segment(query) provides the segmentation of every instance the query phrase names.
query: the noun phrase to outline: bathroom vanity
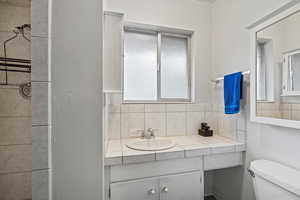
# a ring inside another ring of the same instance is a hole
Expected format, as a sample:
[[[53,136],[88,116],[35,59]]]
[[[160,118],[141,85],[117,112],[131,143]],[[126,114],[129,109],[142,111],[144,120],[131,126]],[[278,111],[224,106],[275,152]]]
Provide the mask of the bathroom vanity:
[[[135,141],[143,140],[141,139],[110,140],[107,148],[105,160],[106,199],[115,200],[183,200],[192,200],[196,199],[203,200],[204,196],[204,171],[239,166],[243,164],[243,152],[246,148],[244,143],[237,142],[220,136],[207,137],[195,136],[187,136],[169,137],[177,146],[166,150],[156,151],[139,151],[128,148],[127,145]]]

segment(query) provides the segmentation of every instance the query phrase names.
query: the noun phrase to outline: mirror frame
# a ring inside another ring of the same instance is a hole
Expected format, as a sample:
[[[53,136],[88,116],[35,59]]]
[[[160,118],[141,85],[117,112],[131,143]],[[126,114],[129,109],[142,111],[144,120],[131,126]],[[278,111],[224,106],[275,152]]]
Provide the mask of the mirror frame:
[[[250,82],[250,121],[254,122],[272,125],[293,128],[300,129],[300,121],[291,120],[275,118],[265,117],[258,117],[256,114],[256,52],[257,36],[257,32],[258,32],[284,19],[300,11],[300,0],[293,0],[266,16],[247,27],[250,31],[250,60],[251,71]]]

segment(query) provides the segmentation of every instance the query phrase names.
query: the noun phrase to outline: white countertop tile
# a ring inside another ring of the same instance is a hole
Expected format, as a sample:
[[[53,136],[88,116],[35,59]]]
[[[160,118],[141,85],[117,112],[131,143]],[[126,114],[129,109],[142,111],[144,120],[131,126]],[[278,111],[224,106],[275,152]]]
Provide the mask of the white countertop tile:
[[[127,143],[138,139],[136,138],[131,139],[115,140],[110,140],[109,142],[105,160],[105,165],[127,164],[136,163],[147,162],[172,159],[177,159],[187,157],[196,157],[200,156],[216,154],[245,151],[246,147],[245,143],[238,142],[231,139],[216,135],[212,137],[204,137],[196,135],[190,136],[179,136],[167,137],[173,140],[176,144],[176,146],[167,150],[159,151],[140,151],[131,149],[126,146]]]
[[[173,148],[161,151],[158,151],[154,152],[156,153],[156,160],[163,160],[176,159],[183,158],[185,157],[184,153],[184,149],[180,147],[177,146],[173,147]]]

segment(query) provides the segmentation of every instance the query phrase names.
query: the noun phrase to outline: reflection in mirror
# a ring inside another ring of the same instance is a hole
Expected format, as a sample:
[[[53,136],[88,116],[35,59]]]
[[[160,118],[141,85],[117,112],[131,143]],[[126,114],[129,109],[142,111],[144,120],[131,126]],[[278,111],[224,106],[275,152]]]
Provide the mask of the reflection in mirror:
[[[256,60],[256,113],[258,117],[267,117],[294,120],[300,120],[300,13],[298,12],[258,32],[257,33]]]

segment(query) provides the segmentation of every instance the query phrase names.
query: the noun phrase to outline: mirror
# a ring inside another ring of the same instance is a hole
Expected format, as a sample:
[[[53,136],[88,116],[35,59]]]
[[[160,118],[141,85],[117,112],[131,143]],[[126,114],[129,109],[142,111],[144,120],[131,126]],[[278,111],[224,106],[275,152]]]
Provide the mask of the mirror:
[[[252,48],[251,93],[251,117],[252,121],[276,125],[300,128],[300,40],[300,4],[294,4],[288,8],[284,7],[269,15],[250,26],[252,35]]]
[[[296,112],[295,107],[300,108],[300,29],[300,11],[290,16],[257,32],[256,41],[257,39],[256,52],[256,112],[257,116],[294,120],[300,120],[300,110]]]

